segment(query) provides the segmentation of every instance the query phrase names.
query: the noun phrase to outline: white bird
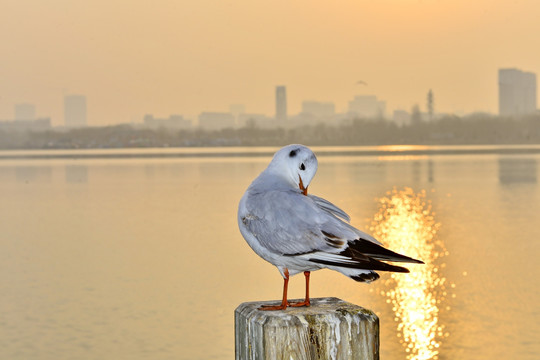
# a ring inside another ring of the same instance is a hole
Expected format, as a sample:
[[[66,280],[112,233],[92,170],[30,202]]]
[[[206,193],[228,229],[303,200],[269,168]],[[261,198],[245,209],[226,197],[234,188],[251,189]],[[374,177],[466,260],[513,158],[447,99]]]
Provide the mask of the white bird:
[[[410,272],[405,268],[389,264],[382,261],[419,263],[423,262],[394,252],[383,247],[376,239],[348,224],[350,218],[345,212],[325,199],[307,193],[307,189],[317,170],[318,162],[314,153],[306,146],[294,144],[286,146],[277,151],[269,165],[250,185],[239,203],[238,222],[241,233],[249,245],[260,257],[276,266],[284,279],[283,298],[280,306],[263,306],[260,310],[281,310],[289,306],[309,306],[309,280],[310,272],[324,268],[335,270],[359,282],[372,282],[380,277],[374,270],[400,272]],[[306,282],[306,293],[304,302],[291,303],[287,301],[287,293],[289,277],[304,271]]]

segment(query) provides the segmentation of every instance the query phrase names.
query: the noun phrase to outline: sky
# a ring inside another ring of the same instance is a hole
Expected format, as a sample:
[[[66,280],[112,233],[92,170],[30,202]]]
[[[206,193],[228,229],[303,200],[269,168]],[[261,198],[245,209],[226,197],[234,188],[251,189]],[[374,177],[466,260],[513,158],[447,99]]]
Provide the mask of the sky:
[[[356,95],[372,94],[387,102],[387,113],[397,109],[409,110],[416,103],[425,111],[427,91],[433,89],[436,112],[498,112],[497,72],[499,68],[513,67],[540,74],[540,0],[272,0],[201,0],[193,1],[87,0],[0,0],[0,119],[14,119],[14,104],[34,103],[38,117],[51,117],[53,125],[63,125],[63,95],[82,94],[87,96],[89,125],[103,125],[142,121],[144,113],[164,118],[174,113],[195,119],[201,111],[228,111],[230,104],[244,104],[247,112],[275,115],[275,85],[287,86],[289,114],[299,113],[303,100],[334,101],[338,112],[346,111],[348,102]],[[362,80],[368,85],[357,85]]]

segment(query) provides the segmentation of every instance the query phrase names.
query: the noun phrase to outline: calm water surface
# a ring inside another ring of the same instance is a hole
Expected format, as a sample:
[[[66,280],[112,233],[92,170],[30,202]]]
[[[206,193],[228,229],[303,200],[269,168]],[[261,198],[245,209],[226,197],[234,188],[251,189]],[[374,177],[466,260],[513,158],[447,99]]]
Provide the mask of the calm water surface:
[[[8,159],[0,160],[0,359],[230,359],[234,357],[233,311],[241,302],[281,298],[282,280],[276,268],[257,257],[242,239],[236,224],[237,203],[253,178],[268,164],[269,156],[248,157],[84,159]],[[381,279],[370,285],[360,284],[327,269],[312,274],[313,297],[335,296],[374,310],[381,319],[381,359],[537,359],[540,351],[539,267],[540,247],[540,190],[538,184],[540,154],[512,155],[320,156],[319,169],[309,191],[335,203],[351,214],[352,224],[372,233],[393,249],[424,260],[426,265],[412,265],[410,274],[382,274]],[[293,277],[290,286],[291,297],[303,296],[303,277]]]

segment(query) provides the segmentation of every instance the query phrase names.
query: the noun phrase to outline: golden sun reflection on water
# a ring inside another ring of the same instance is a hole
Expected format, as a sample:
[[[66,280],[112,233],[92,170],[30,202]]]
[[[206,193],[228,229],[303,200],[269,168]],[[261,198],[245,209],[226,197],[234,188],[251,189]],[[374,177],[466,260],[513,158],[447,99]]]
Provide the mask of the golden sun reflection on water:
[[[400,340],[407,353],[407,359],[417,360],[428,359],[437,359],[442,338],[448,336],[444,331],[444,326],[439,323],[439,315],[441,304],[446,298],[446,278],[442,276],[440,269],[445,266],[438,259],[447,254],[443,243],[437,239],[436,235],[440,225],[435,220],[430,204],[425,199],[426,195],[424,190],[416,194],[410,187],[406,189],[389,191],[386,196],[378,200],[380,207],[372,222],[370,230],[386,246],[395,251],[424,261],[426,265],[406,265],[410,270],[409,274],[392,273],[391,279],[386,282],[385,287],[386,291],[379,289],[379,293],[387,298],[387,302],[392,304]]]

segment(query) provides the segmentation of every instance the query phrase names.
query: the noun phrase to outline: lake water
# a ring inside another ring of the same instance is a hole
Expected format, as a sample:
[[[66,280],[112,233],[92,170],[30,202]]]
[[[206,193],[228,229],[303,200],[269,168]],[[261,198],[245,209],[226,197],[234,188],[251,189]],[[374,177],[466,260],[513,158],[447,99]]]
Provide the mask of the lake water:
[[[234,357],[234,310],[241,302],[281,298],[282,280],[276,268],[256,256],[241,237],[236,224],[237,204],[246,188],[270,160],[269,149],[242,150],[242,155],[214,156],[221,149],[211,149],[204,155],[159,158],[160,150],[115,152],[131,156],[114,156],[115,151],[101,151],[112,156],[54,156],[19,158],[7,156],[0,160],[0,359],[230,359]],[[411,274],[381,274],[381,279],[369,285],[357,283],[340,274],[325,269],[312,274],[312,297],[335,296],[376,311],[381,321],[381,359],[537,359],[540,351],[540,263],[540,201],[538,148],[513,154],[482,153],[434,154],[404,155],[394,149],[386,155],[348,155],[331,149],[315,148],[319,155],[319,168],[309,192],[329,199],[349,213],[353,225],[371,232],[393,249],[424,260],[427,265],[411,265]],[[299,298],[303,295],[303,276],[292,277],[289,296]]]

